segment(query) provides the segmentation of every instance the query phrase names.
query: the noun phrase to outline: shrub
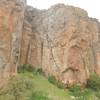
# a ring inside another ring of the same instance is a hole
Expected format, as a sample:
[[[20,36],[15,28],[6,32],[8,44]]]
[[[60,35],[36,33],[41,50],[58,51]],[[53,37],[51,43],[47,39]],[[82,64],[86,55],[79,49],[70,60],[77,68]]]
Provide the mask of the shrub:
[[[80,96],[81,92],[81,90],[79,86],[75,85],[71,87],[70,86],[69,90],[73,96],[78,97]]]
[[[8,87],[6,87],[2,90],[0,92],[0,100],[27,100],[25,99],[29,97],[26,96],[26,94],[29,90],[33,89],[33,84],[31,80],[29,79],[17,76],[13,78],[9,81],[9,82],[7,86]]]
[[[44,73],[42,69],[43,68],[34,68],[32,65],[28,64],[23,64],[25,65],[18,66],[18,73],[33,72],[33,74],[39,74],[44,75]]]
[[[76,98],[75,100],[88,100],[88,98],[91,94],[91,91],[87,89],[81,90],[80,86],[75,85],[69,88],[70,94]]]
[[[63,83],[62,83],[53,76],[49,76],[48,79],[48,81],[56,86],[61,89],[64,89],[64,87]]]
[[[47,95],[47,94],[42,93],[44,92],[33,92],[31,97],[30,100],[50,100]]]
[[[87,82],[87,88],[89,88],[95,91],[100,91],[100,77],[99,76],[95,74],[96,75],[91,75],[88,81]]]
[[[43,68],[36,68],[38,69],[34,69],[33,74],[37,74],[44,75],[44,73],[42,69]]]
[[[33,67],[33,66],[29,64],[26,64],[18,66],[18,73],[22,73],[23,71],[23,73],[27,71],[30,72],[32,72],[36,69],[34,68]]]

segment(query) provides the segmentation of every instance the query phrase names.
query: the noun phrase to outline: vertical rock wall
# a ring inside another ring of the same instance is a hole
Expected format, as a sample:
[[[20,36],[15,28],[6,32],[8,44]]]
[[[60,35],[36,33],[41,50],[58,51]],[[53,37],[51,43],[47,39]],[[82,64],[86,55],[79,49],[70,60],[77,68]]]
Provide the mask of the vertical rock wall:
[[[26,1],[24,0],[0,0],[0,82],[1,84],[1,80],[3,85],[3,80],[5,80],[4,78],[8,77],[10,75],[15,74],[17,70],[16,69],[18,68],[16,68],[18,64],[20,55],[21,42],[22,32],[23,23],[25,7]]]
[[[70,6],[66,6],[62,4],[58,4],[50,8],[51,9],[41,11],[30,7],[27,7],[25,14],[25,16],[23,34],[21,58],[21,62],[24,63],[29,63],[33,65],[33,66],[37,68],[38,67],[42,68],[47,75],[53,75],[58,79],[68,86],[75,84],[86,84],[87,80],[91,74],[97,73],[97,69],[99,64],[99,59],[100,61],[97,49],[99,48],[97,44],[98,44],[100,31],[99,30],[99,23],[96,19],[89,18],[87,12],[79,8]]]

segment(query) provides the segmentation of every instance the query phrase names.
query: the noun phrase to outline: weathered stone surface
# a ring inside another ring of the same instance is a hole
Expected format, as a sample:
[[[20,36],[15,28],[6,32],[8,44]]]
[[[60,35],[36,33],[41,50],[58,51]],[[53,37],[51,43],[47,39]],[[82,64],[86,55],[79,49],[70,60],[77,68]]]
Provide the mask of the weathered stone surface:
[[[62,81],[66,86],[70,86],[74,84],[78,84],[82,85],[86,84],[88,78],[89,78],[90,74],[97,73],[99,76],[100,74],[100,24],[97,19],[89,18],[87,12],[82,9],[76,7],[68,6],[61,4],[56,5],[47,10],[39,10],[31,7],[27,7],[25,5],[25,0],[0,0],[0,81],[4,82],[3,81],[7,76],[12,75],[16,73],[18,64],[23,64],[27,63],[31,64],[35,67],[38,68],[42,68],[46,74],[47,75],[53,75],[58,79]],[[25,7],[26,7],[25,16],[24,17],[24,13]],[[23,26],[23,22],[24,20],[24,24]]]
[[[35,67],[39,67],[43,69],[47,75],[50,74],[55,76],[65,84],[68,86],[75,84],[86,84],[86,81],[89,77],[91,73],[92,75],[95,71],[96,72],[100,74],[100,66],[99,62],[100,58],[99,46],[99,42],[100,26],[98,21],[94,19],[88,17],[88,16],[87,12],[82,9],[75,7],[70,6],[66,6],[62,4],[59,4],[54,6],[47,10],[40,11],[31,7],[27,7],[25,14],[24,26],[23,31],[23,35],[21,53],[21,63],[29,63],[33,65]]]
[[[14,74],[17,70],[16,71],[16,66],[18,65],[20,54],[21,41],[22,31],[23,22],[24,16],[25,4],[25,0],[0,0],[0,84],[2,83],[3,85],[3,82],[4,78],[9,77],[7,76]]]

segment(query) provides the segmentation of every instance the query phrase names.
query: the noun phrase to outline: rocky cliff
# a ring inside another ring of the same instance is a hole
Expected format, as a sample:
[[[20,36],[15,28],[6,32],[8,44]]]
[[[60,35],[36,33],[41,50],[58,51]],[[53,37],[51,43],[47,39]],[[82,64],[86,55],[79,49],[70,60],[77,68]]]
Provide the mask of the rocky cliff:
[[[90,74],[96,73],[100,73],[99,70],[100,72],[99,66],[100,66],[99,62],[100,58],[99,49],[99,40],[100,28],[99,22],[95,19],[89,18],[87,12],[82,9],[76,7],[68,6],[61,4],[57,4],[59,5],[52,6],[50,9],[46,10],[38,10],[34,8],[28,6],[25,12],[25,16],[23,32],[22,44],[21,53],[21,63],[29,63],[33,65],[34,67],[38,67],[42,68],[47,75],[53,75],[58,79],[68,86],[75,84],[86,84],[86,80],[89,78]]]
[[[24,0],[1,0],[0,3],[0,76],[2,81],[2,77],[6,77],[8,76],[16,73],[18,64],[26,64],[28,63],[33,65],[33,67],[40,68],[42,68],[46,75],[53,75],[59,80],[63,82],[66,86],[70,86],[74,84],[79,84],[81,85],[86,84],[87,80],[88,79],[90,75],[95,73],[100,74],[100,62],[99,64],[100,58],[100,24],[97,19],[89,18],[87,12],[82,9],[76,7],[68,6],[67,6],[63,4],[58,4],[54,6],[53,6],[47,10],[40,10],[24,5],[26,4]]]
[[[22,29],[24,17],[24,11],[26,6],[25,5],[25,0],[0,0],[0,83],[1,85],[5,83],[2,81],[6,80],[4,79],[11,75],[16,73],[17,66],[19,62],[20,52],[21,45]]]

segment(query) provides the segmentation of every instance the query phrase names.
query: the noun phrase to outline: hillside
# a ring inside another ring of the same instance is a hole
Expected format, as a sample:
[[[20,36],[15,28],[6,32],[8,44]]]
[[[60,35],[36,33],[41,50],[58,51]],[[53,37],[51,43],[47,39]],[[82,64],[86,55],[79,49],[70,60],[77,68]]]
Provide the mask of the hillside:
[[[56,84],[55,85],[50,82],[44,75],[39,72],[36,71],[32,72],[28,72],[27,71],[19,73],[16,77],[11,78],[10,83],[9,81],[8,86],[0,90],[0,100],[99,100],[100,97],[99,96],[100,90],[97,92],[93,90],[91,89],[93,88],[87,88],[80,90],[80,88],[79,87],[75,87],[67,89],[64,89],[58,88]],[[100,86],[100,81],[99,84]],[[99,88],[98,86],[97,88]]]

